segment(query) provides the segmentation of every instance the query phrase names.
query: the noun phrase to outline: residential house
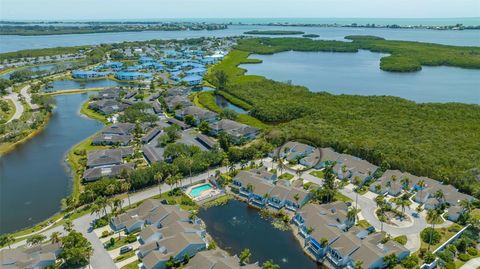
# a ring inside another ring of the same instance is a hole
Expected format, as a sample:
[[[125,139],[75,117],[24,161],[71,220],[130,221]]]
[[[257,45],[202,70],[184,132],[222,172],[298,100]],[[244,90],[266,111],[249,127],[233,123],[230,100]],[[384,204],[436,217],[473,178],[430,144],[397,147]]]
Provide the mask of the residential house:
[[[349,228],[354,223],[345,216],[348,208],[344,202],[334,202],[334,203],[321,205],[311,204],[305,206],[295,214],[293,221],[298,227],[299,234],[304,238],[304,247],[319,261],[328,262],[331,267],[338,268],[354,268],[355,262],[359,260],[363,262],[363,268],[382,268],[385,266],[384,257],[393,253],[401,260],[408,256],[410,252],[403,246],[392,240],[385,241],[383,234],[379,233],[369,234],[366,230],[362,230],[356,227]]]
[[[362,185],[374,178],[375,173],[379,167],[372,164],[364,160],[357,157],[345,154],[341,154],[337,160],[336,164],[333,168],[334,172],[339,179],[351,178],[350,179],[358,178],[360,181],[360,185]]]
[[[299,142],[289,141],[281,147],[279,154],[280,158],[285,159],[290,162],[291,161],[301,161],[299,160],[305,157],[306,157],[312,153],[315,149],[315,147],[302,143]]]
[[[96,150],[87,152],[87,168],[102,167],[106,167],[114,165],[118,165],[123,163],[123,158],[133,154],[133,148],[129,147],[121,147],[123,148],[110,149],[100,150]]]
[[[257,263],[240,266],[240,259],[236,256],[227,256],[224,251],[216,250],[209,250],[197,253],[189,262],[184,268],[187,269],[206,269],[204,268],[213,269],[258,269],[262,268]]]
[[[137,80],[148,79],[152,79],[153,75],[150,73],[132,72],[128,72],[123,71],[125,72],[117,72],[115,75],[116,78],[120,80]]]
[[[162,130],[158,127],[154,127],[149,131],[142,137],[142,141],[145,145],[146,144],[152,141],[156,136],[162,132]]]
[[[151,164],[159,162],[163,160],[163,157],[155,150],[149,145],[143,145],[142,148],[142,152],[144,157],[149,164]]]
[[[337,161],[337,160],[340,156],[341,155],[333,150],[334,149],[328,148],[320,148],[320,159],[316,166],[314,167],[317,169],[321,169],[325,167],[326,165],[330,165]]]
[[[232,138],[234,143],[239,144],[243,142],[243,141],[247,141],[255,139],[258,134],[259,134],[260,130],[254,127],[240,123],[227,119],[223,119],[217,122],[209,124],[209,126],[213,135],[217,135],[221,132],[225,132],[227,134]]]
[[[46,268],[55,265],[57,259],[62,250],[60,243],[55,243],[51,244],[46,244],[27,248],[23,246],[11,249],[9,248],[5,248],[0,250],[0,267],[4,269],[32,268]]]
[[[121,102],[115,100],[105,99],[106,100],[102,99],[103,100],[94,101],[89,104],[89,108],[103,115],[109,115],[115,113],[120,112],[124,110],[129,106]]]
[[[102,167],[96,167],[87,169],[84,173],[83,176],[84,181],[88,182],[97,180],[102,178],[109,177],[109,178],[121,176],[124,171],[128,173],[132,171],[133,171],[135,165],[132,163],[128,163],[124,164],[117,164],[105,167],[101,166]]]
[[[187,85],[192,86],[200,85],[202,83],[203,77],[198,75],[189,75],[185,77],[181,79],[181,80],[187,84]]]
[[[194,125],[199,125],[201,121],[206,121],[204,122],[212,123],[217,121],[218,114],[214,112],[194,106],[189,106],[182,108],[175,111],[175,116],[181,120],[185,120],[185,117],[189,115],[193,117],[194,121]]]
[[[174,95],[172,96],[168,96],[164,98],[168,111],[170,111],[172,112],[177,109],[184,107],[192,106],[192,102],[187,98],[189,97],[178,95]]]
[[[203,145],[209,149],[212,149],[216,147],[218,143],[216,141],[209,137],[203,134],[197,134],[196,136],[196,140],[200,142]]]

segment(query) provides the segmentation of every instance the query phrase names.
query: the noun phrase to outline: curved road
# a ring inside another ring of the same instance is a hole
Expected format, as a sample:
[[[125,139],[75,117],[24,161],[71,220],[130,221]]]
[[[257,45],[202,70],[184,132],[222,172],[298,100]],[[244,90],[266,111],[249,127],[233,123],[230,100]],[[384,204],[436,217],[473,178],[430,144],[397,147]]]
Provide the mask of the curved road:
[[[23,114],[24,108],[19,99],[18,93],[12,92],[12,88],[11,87],[7,89],[7,93],[8,92],[10,93],[2,98],[11,100],[14,104],[16,109],[14,115],[5,123],[8,123],[16,119],[20,119],[21,115]]]

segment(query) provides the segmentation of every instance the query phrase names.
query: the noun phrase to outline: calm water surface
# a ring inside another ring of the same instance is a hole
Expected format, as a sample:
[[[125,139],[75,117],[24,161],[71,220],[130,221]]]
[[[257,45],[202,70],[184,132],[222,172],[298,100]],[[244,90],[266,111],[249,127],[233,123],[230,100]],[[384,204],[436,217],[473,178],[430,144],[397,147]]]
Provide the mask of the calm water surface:
[[[453,45],[470,46],[480,46],[480,30],[450,31],[425,30],[421,29],[400,29],[329,27],[296,27],[274,26],[236,25],[231,25],[228,29],[222,30],[206,31],[156,31],[134,32],[108,33],[82,34],[58,35],[34,36],[3,35],[0,45],[0,52],[8,52],[29,49],[48,48],[62,46],[94,45],[104,43],[116,43],[126,41],[142,41],[156,39],[180,39],[204,37],[225,37],[242,35],[245,31],[256,30],[294,30],[303,31],[307,33],[320,35],[321,39],[343,40],[346,35],[374,35],[390,39],[429,42]]]
[[[120,82],[112,80],[106,79],[100,79],[98,80],[77,81],[69,80],[57,80],[52,82],[49,87],[44,90],[47,91],[55,91],[73,89],[84,89],[88,88],[107,87],[130,86],[135,85],[124,82]]]
[[[233,104],[222,96],[220,95],[215,95],[215,101],[218,106],[224,109],[229,109],[234,111],[240,114],[247,114],[248,112],[240,107]]]
[[[323,268],[305,255],[300,245],[291,231],[282,231],[273,228],[269,220],[261,218],[258,210],[248,207],[245,203],[234,200],[230,200],[226,205],[218,206],[200,210],[198,216],[205,222],[208,233],[212,236],[219,247],[226,250],[232,255],[239,255],[243,249],[249,248],[252,254],[249,262],[254,262],[258,261],[261,265],[264,261],[271,259],[283,269],[312,269]]]
[[[396,96],[419,102],[456,102],[480,104],[480,70],[466,69],[442,66],[438,67],[423,67],[420,72],[397,73],[383,71],[379,69],[380,58],[386,55],[367,51],[360,51],[356,53],[299,52],[290,51],[269,55],[251,55],[252,58],[262,59],[263,63],[259,64],[246,64],[240,66],[248,70],[247,74],[261,75],[277,81],[290,81],[294,84],[306,86],[313,92],[324,91],[337,94],[372,95],[389,95]]]
[[[60,207],[60,200],[70,194],[72,187],[72,179],[65,163],[65,155],[72,146],[99,130],[103,126],[99,122],[83,117],[79,114],[80,105],[89,98],[87,94],[65,95],[55,97],[57,106],[45,130],[27,142],[19,146],[15,150],[4,156],[0,156],[0,234],[11,232],[33,225],[56,213]]]

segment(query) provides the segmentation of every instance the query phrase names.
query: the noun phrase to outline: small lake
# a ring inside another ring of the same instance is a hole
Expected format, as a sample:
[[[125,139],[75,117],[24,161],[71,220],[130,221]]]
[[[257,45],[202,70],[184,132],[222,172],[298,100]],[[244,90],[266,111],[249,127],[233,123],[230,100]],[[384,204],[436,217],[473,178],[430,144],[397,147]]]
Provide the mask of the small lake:
[[[107,87],[134,86],[135,84],[128,83],[124,82],[120,82],[112,80],[106,79],[99,79],[97,80],[76,81],[74,80],[56,80],[51,83],[49,87],[44,90],[47,92],[72,89],[85,89],[90,88]]]
[[[261,64],[246,64],[239,66],[248,70],[247,74],[261,75],[271,79],[285,82],[290,80],[292,84],[305,86],[315,92],[324,91],[336,94],[371,95],[388,95],[400,97],[418,102],[459,102],[473,104],[480,104],[480,70],[466,69],[442,66],[436,67],[424,67],[418,72],[398,73],[382,71],[379,67],[380,59],[384,54],[361,50],[355,53],[307,52],[298,52],[292,51],[279,53],[271,55],[253,55],[249,57],[263,60]]]
[[[251,263],[258,261],[260,265],[267,260],[271,259],[283,269],[317,269],[322,267],[305,255],[300,244],[296,239],[291,231],[281,231],[274,228],[269,220],[263,219],[260,215],[258,210],[250,207],[245,203],[235,200],[231,200],[225,205],[217,206],[200,210],[198,216],[205,222],[207,231],[213,238],[219,247],[227,251],[232,255],[239,255],[242,250],[246,248],[250,249],[252,255],[250,259]]]
[[[234,111],[240,114],[248,114],[248,111],[245,110],[240,107],[235,105],[222,96],[217,94],[215,94],[215,101],[217,105],[223,109],[229,109]]]
[[[38,223],[58,212],[60,208],[60,200],[70,194],[73,186],[72,178],[65,160],[66,154],[70,148],[102,128],[102,123],[84,117],[79,114],[80,105],[88,99],[89,94],[76,94],[55,96],[56,108],[46,128],[39,134],[25,143],[20,145],[6,155],[0,157],[0,234],[8,233],[28,227]]]

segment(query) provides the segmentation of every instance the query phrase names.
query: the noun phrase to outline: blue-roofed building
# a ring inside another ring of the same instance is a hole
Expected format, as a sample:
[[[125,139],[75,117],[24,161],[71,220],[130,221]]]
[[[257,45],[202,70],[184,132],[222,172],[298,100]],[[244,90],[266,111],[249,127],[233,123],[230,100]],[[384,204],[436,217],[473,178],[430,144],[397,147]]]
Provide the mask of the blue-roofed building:
[[[128,66],[126,70],[130,72],[137,71],[141,69],[141,66],[139,65],[131,65],[133,66]]]
[[[105,69],[109,68],[114,69],[121,69],[123,67],[123,63],[121,62],[108,62],[106,63],[102,65],[101,64],[101,68]]]
[[[164,53],[167,57],[174,57],[178,56],[179,53],[177,51],[173,50],[165,50]]]
[[[211,57],[205,57],[201,59],[200,58],[200,62],[204,64],[214,64],[216,61],[216,59]]]
[[[157,70],[159,70],[159,71],[164,69],[164,65],[160,63],[154,62],[150,62],[148,63],[144,63],[140,65],[141,69],[146,69],[153,68]]]
[[[141,64],[151,63],[155,63],[155,60],[151,57],[140,57],[139,62]]]
[[[73,71],[72,72],[72,77],[78,79],[89,79],[106,76],[107,73],[101,72],[91,71],[75,70]]]
[[[207,70],[205,68],[201,67],[197,68],[194,68],[186,71],[185,74],[189,75],[193,75],[202,76],[206,73]]]
[[[183,78],[182,77],[182,81],[184,81],[190,86],[198,85],[202,83],[203,78],[202,76],[194,75],[190,75]]]
[[[133,80],[150,79],[153,77],[151,73],[132,72],[117,72],[115,76],[117,79],[122,80]]]
[[[203,68],[206,66],[204,65],[199,63],[193,62],[186,62],[180,65],[181,68]]]

